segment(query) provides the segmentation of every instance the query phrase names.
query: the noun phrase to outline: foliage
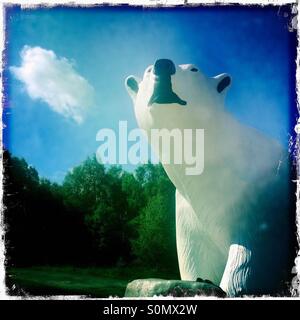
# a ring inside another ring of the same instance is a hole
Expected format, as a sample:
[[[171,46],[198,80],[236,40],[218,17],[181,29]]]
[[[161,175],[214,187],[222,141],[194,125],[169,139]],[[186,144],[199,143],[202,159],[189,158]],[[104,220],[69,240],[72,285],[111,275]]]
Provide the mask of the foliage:
[[[147,164],[137,169],[137,176],[147,196],[147,200],[145,206],[135,220],[138,237],[132,241],[132,245],[134,252],[141,262],[149,264],[153,266],[158,266],[162,264],[167,267],[170,265],[176,265],[175,226],[175,189],[163,170],[162,166],[155,166],[152,164]]]
[[[138,167],[134,173],[127,172],[118,166],[107,167],[98,163],[95,156],[90,157],[67,173],[61,185],[39,177],[38,172],[23,159],[11,156],[8,151],[4,151],[4,195],[6,234],[7,265],[12,266],[53,264],[108,265],[120,265],[136,263],[159,268],[172,266],[177,270],[176,258],[174,200],[175,189],[165,173],[161,165],[146,164]]]

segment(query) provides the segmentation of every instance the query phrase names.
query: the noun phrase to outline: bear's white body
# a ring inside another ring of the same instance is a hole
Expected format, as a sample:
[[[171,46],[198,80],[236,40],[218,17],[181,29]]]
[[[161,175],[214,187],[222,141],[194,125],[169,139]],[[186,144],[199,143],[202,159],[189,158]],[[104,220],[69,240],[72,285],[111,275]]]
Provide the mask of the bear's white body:
[[[231,296],[254,293],[272,293],[276,290],[286,271],[288,238],[288,168],[287,157],[279,143],[256,130],[241,123],[224,109],[224,97],[230,83],[230,77],[225,74],[212,78],[208,78],[192,65],[176,66],[176,72],[170,75],[173,92],[187,104],[185,106],[177,103],[149,103],[154,91],[160,92],[155,84],[159,77],[153,71],[153,66],[147,67],[142,82],[131,76],[126,79],[127,88],[134,102],[135,113],[139,126],[146,131],[150,141],[150,130],[154,128],[178,129],[204,129],[204,170],[201,175],[186,175],[187,164],[163,164],[169,177],[176,187],[176,232],[178,256],[181,278],[185,280],[207,279],[217,284]],[[158,150],[158,157],[162,157],[163,150]],[[196,138],[190,142],[195,144]]]

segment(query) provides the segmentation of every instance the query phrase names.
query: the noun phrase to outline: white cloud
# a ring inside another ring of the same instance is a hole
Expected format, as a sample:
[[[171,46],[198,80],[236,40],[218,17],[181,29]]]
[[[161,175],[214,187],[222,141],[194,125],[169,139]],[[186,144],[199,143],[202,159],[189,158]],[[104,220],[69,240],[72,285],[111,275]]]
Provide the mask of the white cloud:
[[[93,104],[94,96],[94,90],[87,80],[78,74],[69,60],[63,57],[59,59],[53,51],[44,49],[40,47],[33,47],[25,46],[21,52],[21,67],[14,66],[10,68],[15,77],[23,83],[28,94],[33,99],[40,99],[48,104],[51,109],[56,112],[79,123],[81,123],[88,108]]]

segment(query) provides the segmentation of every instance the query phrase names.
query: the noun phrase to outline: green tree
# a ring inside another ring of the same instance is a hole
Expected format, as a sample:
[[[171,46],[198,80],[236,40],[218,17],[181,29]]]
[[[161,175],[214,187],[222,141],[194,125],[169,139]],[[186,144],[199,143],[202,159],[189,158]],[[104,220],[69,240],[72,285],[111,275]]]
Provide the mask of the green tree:
[[[176,249],[175,222],[175,189],[173,185],[170,181],[161,165],[148,164],[138,168],[136,172],[137,178],[140,182],[143,188],[146,199],[146,205],[141,211],[139,216],[134,221],[137,232],[137,238],[132,241],[133,250],[140,263],[160,267],[173,267],[177,265]]]
[[[98,162],[95,156],[88,158],[88,159],[68,173],[63,183],[63,187],[64,199],[69,206],[79,209],[83,217],[84,223],[92,237],[96,258],[99,263],[114,263],[120,259],[127,260],[130,254],[128,221],[129,219],[129,211],[128,204],[125,193],[122,186],[122,178],[124,173],[121,167],[117,166],[112,166],[108,168]]]
[[[62,190],[66,204],[82,210],[84,212],[90,212],[94,210],[99,202],[106,198],[106,192],[107,178],[104,165],[98,163],[95,156],[90,157],[81,164],[70,171],[66,176],[63,182]]]

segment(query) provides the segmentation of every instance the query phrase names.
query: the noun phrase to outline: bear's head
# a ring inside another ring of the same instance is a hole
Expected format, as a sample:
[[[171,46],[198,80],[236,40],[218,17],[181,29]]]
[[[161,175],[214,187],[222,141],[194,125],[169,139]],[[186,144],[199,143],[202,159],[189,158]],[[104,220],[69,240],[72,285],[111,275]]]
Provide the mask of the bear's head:
[[[125,84],[134,104],[135,113],[139,126],[147,131],[152,128],[165,128],[170,129],[177,128],[181,129],[188,128],[204,128],[209,123],[208,119],[213,119],[223,107],[225,94],[231,83],[231,77],[227,74],[222,74],[211,78],[206,76],[194,65],[190,64],[175,66],[171,60],[165,59],[159,59],[145,70],[142,81],[134,76],[127,77]]]

